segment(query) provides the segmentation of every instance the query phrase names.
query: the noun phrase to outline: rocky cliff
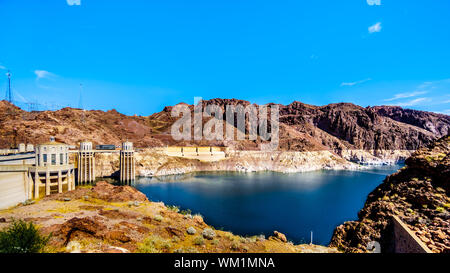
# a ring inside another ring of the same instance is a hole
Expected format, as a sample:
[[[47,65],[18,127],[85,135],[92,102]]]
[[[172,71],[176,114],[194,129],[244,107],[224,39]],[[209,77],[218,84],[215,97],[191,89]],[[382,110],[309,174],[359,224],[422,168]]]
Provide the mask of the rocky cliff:
[[[356,169],[358,166],[328,151],[295,152],[279,151],[272,152],[248,151],[236,151],[229,153],[225,159],[215,162],[207,162],[191,159],[167,156],[164,148],[147,148],[140,151],[135,154],[136,166],[136,174],[139,176],[158,176],[182,174],[200,171],[236,171],[241,172],[272,171],[286,173],[301,172],[325,169]],[[96,174],[101,177],[108,177],[112,175],[118,175],[119,171],[119,158],[117,154],[107,153],[96,154]]]
[[[349,103],[332,104],[324,106],[314,106],[296,102],[286,105],[280,105],[280,150],[289,151],[318,151],[327,150],[342,156],[348,150],[363,150],[376,157],[377,151],[414,150],[427,145],[439,137],[448,134],[450,126],[450,116],[386,106],[370,107],[365,108]],[[177,119],[170,116],[172,107],[165,107],[163,111],[146,117],[140,116],[126,116],[114,110],[106,111],[86,111],[78,109],[66,108],[56,111],[27,112],[5,101],[0,101],[0,147],[5,148],[19,142],[36,143],[47,141],[49,136],[55,136],[58,140],[75,145],[83,140],[89,140],[96,144],[118,144],[127,139],[135,143],[135,147],[161,147],[167,145],[213,145],[226,146],[239,150],[259,150],[260,141],[219,141],[177,142],[172,139],[169,128]],[[216,104],[223,108],[228,104],[249,106],[250,102],[233,99],[215,99],[204,102],[206,104]]]
[[[391,219],[393,215],[397,216],[434,252],[443,252],[450,253],[450,158],[450,136],[446,136],[424,148],[418,150],[406,160],[406,166],[398,172],[386,178],[383,183],[370,193],[363,208],[358,214],[359,220],[345,223],[336,228],[330,245],[348,252],[364,252],[368,243],[372,241],[380,242],[382,249],[389,250],[391,243]]]

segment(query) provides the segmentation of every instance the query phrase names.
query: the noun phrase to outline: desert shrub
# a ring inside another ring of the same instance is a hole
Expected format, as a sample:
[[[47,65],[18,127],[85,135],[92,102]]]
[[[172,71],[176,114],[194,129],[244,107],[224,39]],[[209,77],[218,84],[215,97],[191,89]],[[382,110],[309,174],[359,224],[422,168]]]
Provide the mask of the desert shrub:
[[[200,236],[197,236],[193,241],[194,245],[203,245],[205,242],[204,238]]]
[[[184,215],[191,215],[192,211],[189,209],[185,209],[187,210],[181,210],[180,213]]]
[[[172,211],[177,212],[181,211],[179,210],[181,209],[177,206],[173,205],[168,205],[167,208]]]
[[[161,222],[163,219],[164,218],[160,215],[156,215],[156,217],[155,215],[153,219],[156,221]]]
[[[257,236],[254,236],[246,238],[246,242],[251,243],[255,243],[257,241],[258,237]]]
[[[231,249],[234,251],[238,251],[239,250],[241,246],[239,242],[237,241],[233,241],[231,245]]]
[[[160,253],[164,251],[168,251],[170,249],[171,245],[170,241],[163,238],[157,235],[152,235],[148,237],[142,241],[144,242],[138,244],[138,247],[137,252],[142,253]]]
[[[188,247],[186,248],[179,248],[174,251],[174,253],[199,253],[198,250],[193,247]]]
[[[194,218],[197,217],[202,219],[203,221],[203,216],[199,213],[197,213],[193,215]]]
[[[202,235],[205,239],[212,240],[216,235],[214,231],[210,228],[205,228],[202,233]]]
[[[0,231],[0,253],[37,253],[42,251],[44,247],[47,243],[51,235],[47,236],[41,236],[37,228],[33,223],[20,220],[14,220],[11,224],[6,230]]]

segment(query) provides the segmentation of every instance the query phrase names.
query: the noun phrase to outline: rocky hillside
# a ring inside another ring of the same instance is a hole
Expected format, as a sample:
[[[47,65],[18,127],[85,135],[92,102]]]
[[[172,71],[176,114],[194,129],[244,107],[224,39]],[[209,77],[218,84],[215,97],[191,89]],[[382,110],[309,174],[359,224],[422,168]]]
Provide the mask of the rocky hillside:
[[[443,252],[450,253],[450,155],[450,136],[445,136],[427,147],[419,150],[406,160],[406,166],[398,172],[386,178],[384,182],[368,195],[364,208],[358,213],[359,221],[347,222],[336,228],[330,245],[348,252],[364,252],[368,243],[373,240],[380,242],[382,248],[389,248],[390,242],[390,221],[393,215],[397,215],[433,252]]]
[[[450,116],[386,106],[371,107],[365,108],[348,103],[332,104],[319,107],[296,102],[286,105],[280,105],[280,150],[302,151],[330,150],[339,154],[344,150],[415,150],[450,132]],[[174,144],[223,145],[242,150],[259,149],[260,141],[202,141],[195,143],[177,143],[170,137],[170,127],[177,120],[170,115],[172,107],[165,107],[163,111],[147,117],[123,115],[114,110],[106,111],[86,111],[78,109],[66,108],[57,111],[27,112],[5,101],[0,101],[0,147],[5,148],[19,142],[36,143],[47,141],[49,136],[55,136],[58,140],[74,145],[83,140],[87,139],[97,144],[118,144],[127,139],[134,142],[137,147],[157,147]],[[218,104],[223,108],[228,104],[238,104],[249,105],[250,102],[232,99],[214,99],[205,102],[205,104]]]
[[[106,182],[98,182],[95,187],[79,187],[74,191],[49,196],[32,204],[20,205],[12,209],[0,211],[0,230],[8,227],[13,218],[31,222],[40,227],[40,232],[45,235],[51,234],[50,240],[44,252],[105,253],[222,253],[226,252],[243,253],[247,252],[256,253],[285,253],[338,252],[335,248],[312,245],[293,245],[284,234],[274,231],[273,236],[258,235],[249,237],[243,237],[214,228],[205,223],[201,215],[193,215],[188,211],[181,211],[176,207],[170,207],[158,202],[150,202],[145,195],[130,186],[114,186]]]

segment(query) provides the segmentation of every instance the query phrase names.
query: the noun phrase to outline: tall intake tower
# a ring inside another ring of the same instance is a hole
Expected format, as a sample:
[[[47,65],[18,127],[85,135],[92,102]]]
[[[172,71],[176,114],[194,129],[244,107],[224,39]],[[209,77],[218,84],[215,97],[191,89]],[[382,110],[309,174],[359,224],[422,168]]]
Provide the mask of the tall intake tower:
[[[122,148],[120,152],[120,180],[121,182],[125,182],[134,181],[135,179],[135,160],[134,156],[133,143],[128,141],[123,143],[122,144]]]

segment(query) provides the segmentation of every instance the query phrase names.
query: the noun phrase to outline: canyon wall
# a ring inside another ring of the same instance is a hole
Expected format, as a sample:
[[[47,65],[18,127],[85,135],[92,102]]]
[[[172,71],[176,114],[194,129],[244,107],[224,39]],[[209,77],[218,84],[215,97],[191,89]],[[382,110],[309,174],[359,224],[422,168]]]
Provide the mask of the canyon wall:
[[[286,173],[290,173],[311,171],[323,169],[331,169],[340,170],[345,169],[352,170],[364,167],[359,164],[370,165],[394,164],[400,162],[409,155],[412,151],[379,151],[371,153],[371,151],[352,150],[342,151],[343,157],[329,151],[313,151],[307,152],[285,151],[264,152],[258,151],[243,151],[229,150],[224,159],[212,162],[203,161],[181,157],[167,156],[165,148],[148,148],[146,149],[140,149],[135,153],[136,165],[136,175],[141,176],[157,176],[188,173],[199,171],[238,171],[242,172],[271,171]],[[118,175],[119,167],[119,156],[115,153],[100,153],[96,155],[96,172],[98,176],[108,177]]]

